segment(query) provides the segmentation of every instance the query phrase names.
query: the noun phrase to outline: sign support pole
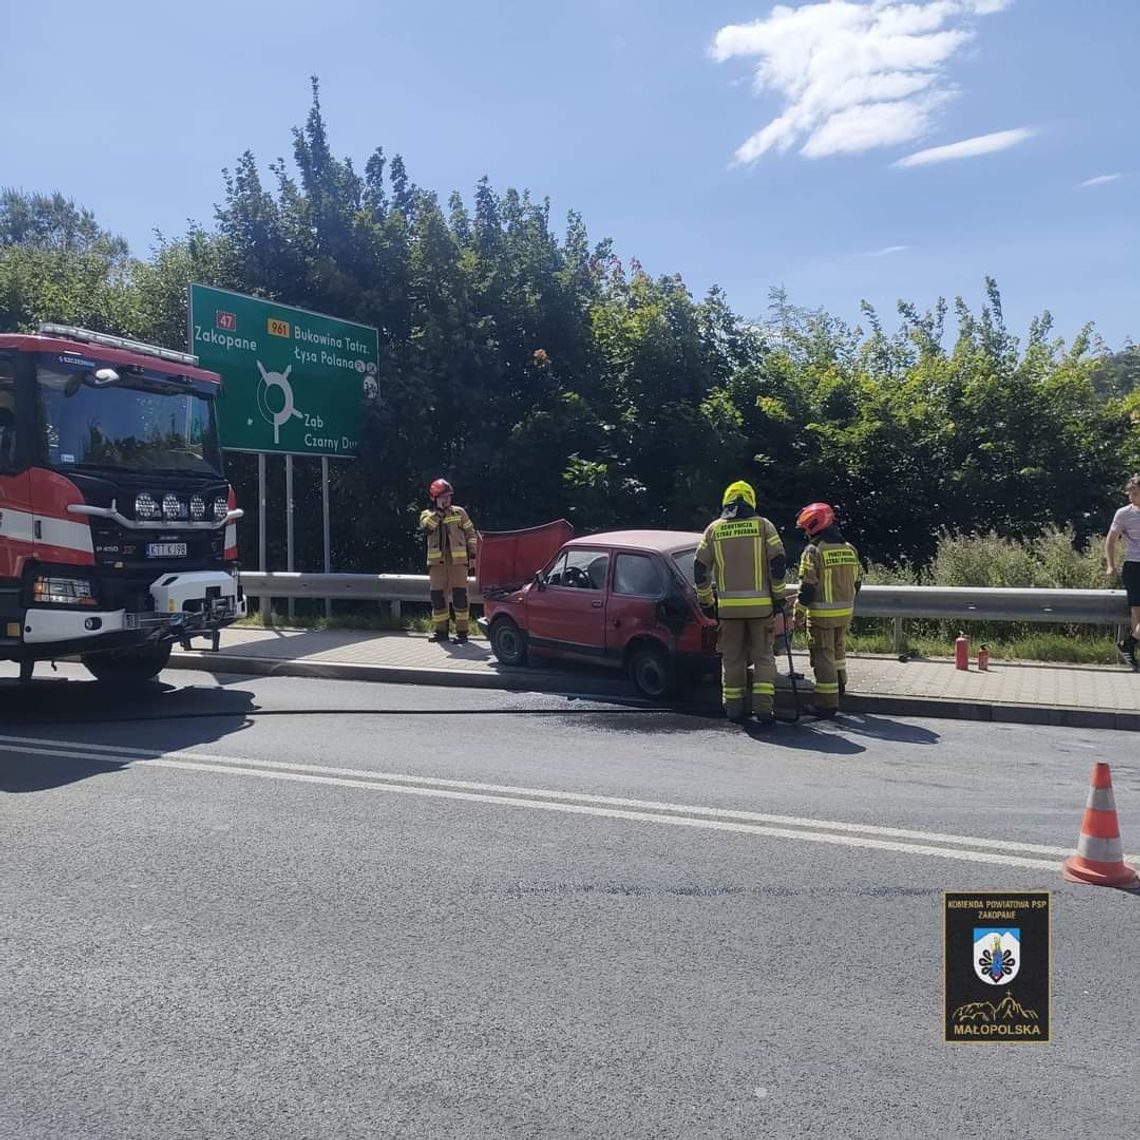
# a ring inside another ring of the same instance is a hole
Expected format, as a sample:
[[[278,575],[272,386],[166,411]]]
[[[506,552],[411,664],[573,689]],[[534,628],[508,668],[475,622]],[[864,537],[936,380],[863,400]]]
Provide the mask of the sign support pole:
[[[258,527],[259,569],[261,573],[267,573],[267,550],[266,511],[267,501],[266,478],[266,453],[258,453]]]
[[[327,456],[321,456],[322,478],[323,533],[324,551],[324,574],[331,574],[331,558],[329,476],[329,460]],[[332,611],[331,598],[326,597],[324,601],[326,623],[331,617]]]
[[[293,484],[293,457],[290,453],[285,455],[286,491],[287,571],[294,572],[294,507]],[[295,599],[290,597],[288,603],[288,610],[289,618],[293,619],[295,615]]]

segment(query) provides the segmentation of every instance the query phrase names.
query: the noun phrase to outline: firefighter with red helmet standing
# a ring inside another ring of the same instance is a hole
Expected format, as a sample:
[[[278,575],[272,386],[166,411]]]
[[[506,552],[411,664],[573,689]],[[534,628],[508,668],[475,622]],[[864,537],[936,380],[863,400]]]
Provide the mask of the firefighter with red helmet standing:
[[[441,644],[449,641],[449,603],[454,609],[457,642],[462,644],[468,641],[469,609],[467,582],[469,574],[474,573],[477,550],[477,538],[474,525],[464,509],[453,504],[453,487],[447,480],[440,478],[430,483],[429,492],[432,506],[421,513],[419,523],[427,538],[427,562],[434,634],[432,640]]]
[[[722,663],[722,700],[727,717],[739,723],[745,719],[745,691],[748,663],[751,658],[755,669],[752,691],[752,711],[762,725],[774,724],[775,669],[773,616],[785,610],[785,550],[774,524],[758,514],[756,492],[750,484],[739,480],[725,488],[722,515],[707,526],[695,555],[694,577],[699,603],[710,614],[714,607],[713,576],[718,590],[715,601],[719,623],[718,645]]]
[[[799,572],[801,583],[795,606],[797,621],[806,620],[815,685],[814,711],[819,717],[833,717],[838,710],[839,699],[846,686],[845,638],[854,613],[855,598],[862,584],[862,571],[856,548],[844,539],[836,524],[834,510],[826,503],[816,502],[804,507],[797,516],[796,525],[807,537],[809,542],[801,557]]]

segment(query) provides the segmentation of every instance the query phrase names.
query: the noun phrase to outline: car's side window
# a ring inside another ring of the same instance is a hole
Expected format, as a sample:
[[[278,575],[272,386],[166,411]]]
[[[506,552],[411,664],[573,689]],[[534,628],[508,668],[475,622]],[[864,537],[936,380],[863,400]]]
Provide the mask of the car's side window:
[[[566,554],[563,552],[558,555],[549,571],[546,572],[544,578],[544,584],[548,586],[556,586],[561,584],[566,564]]]
[[[617,594],[659,597],[664,591],[664,580],[657,562],[651,557],[642,554],[620,553],[616,556],[614,573],[613,592]]]
[[[570,549],[557,559],[546,579],[546,585],[554,587],[593,590],[604,590],[608,563],[608,555],[597,551]]]

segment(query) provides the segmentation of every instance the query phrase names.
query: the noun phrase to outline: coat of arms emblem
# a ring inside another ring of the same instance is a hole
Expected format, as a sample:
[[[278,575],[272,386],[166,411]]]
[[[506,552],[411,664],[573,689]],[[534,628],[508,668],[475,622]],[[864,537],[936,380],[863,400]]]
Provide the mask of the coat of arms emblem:
[[[1021,959],[1020,928],[973,928],[973,953],[975,974],[985,983],[997,986],[1009,984],[1018,973]]]

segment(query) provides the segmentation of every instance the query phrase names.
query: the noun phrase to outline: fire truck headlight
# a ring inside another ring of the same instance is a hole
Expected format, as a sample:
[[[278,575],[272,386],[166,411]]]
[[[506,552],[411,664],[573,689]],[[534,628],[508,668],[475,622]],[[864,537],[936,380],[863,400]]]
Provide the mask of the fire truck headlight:
[[[213,507],[215,520],[219,522],[225,520],[229,510],[227,498],[219,496],[214,501]]]
[[[74,606],[95,606],[97,600],[95,596],[94,585],[89,579],[57,576],[39,576],[34,580],[33,593],[33,601],[37,604],[54,604]]]
[[[206,511],[206,504],[203,498],[199,495],[195,495],[191,497],[189,505],[190,514],[193,521],[198,522],[204,518]]]
[[[187,513],[187,509],[184,503],[174,493],[169,493],[164,496],[162,507],[163,513],[166,520],[175,520],[186,517]]]
[[[135,515],[137,519],[148,520],[157,518],[160,512],[159,504],[148,492],[143,492],[137,495],[135,502]]]

